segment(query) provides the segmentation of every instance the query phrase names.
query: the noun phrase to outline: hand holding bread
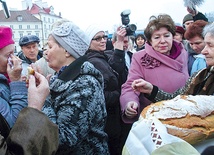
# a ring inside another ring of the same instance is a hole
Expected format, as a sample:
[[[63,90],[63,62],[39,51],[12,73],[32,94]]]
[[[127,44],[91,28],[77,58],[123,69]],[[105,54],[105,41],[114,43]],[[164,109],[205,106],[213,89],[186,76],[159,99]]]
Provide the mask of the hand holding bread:
[[[41,110],[43,105],[44,105],[44,102],[50,91],[49,89],[49,85],[47,80],[44,76],[37,72],[32,72],[34,71],[29,69],[29,75],[28,92],[28,106],[36,109]],[[32,75],[33,74],[35,75]]]

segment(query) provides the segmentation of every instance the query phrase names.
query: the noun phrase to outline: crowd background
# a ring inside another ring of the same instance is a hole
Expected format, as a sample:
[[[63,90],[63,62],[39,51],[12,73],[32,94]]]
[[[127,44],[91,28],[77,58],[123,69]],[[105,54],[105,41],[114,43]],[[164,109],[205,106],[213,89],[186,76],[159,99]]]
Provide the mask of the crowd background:
[[[203,35],[204,27],[211,24],[208,19],[202,12],[198,11],[194,5],[186,5],[187,13],[184,17],[181,24],[174,22],[170,15],[162,13],[156,16],[152,14],[144,31],[136,33],[136,29],[132,30],[133,25],[129,24],[129,12],[125,10],[121,14],[121,18],[124,23],[116,28],[112,38],[109,38],[104,29],[97,25],[89,25],[86,30],[82,30],[75,24],[71,21],[63,19],[53,24],[51,33],[49,35],[47,43],[40,49],[40,41],[38,37],[34,35],[27,35],[20,38],[19,45],[22,49],[14,56],[14,42],[12,38],[12,29],[8,27],[0,26],[0,60],[1,65],[0,69],[1,87],[0,91],[1,111],[0,123],[4,123],[4,128],[1,128],[1,132],[5,139],[9,150],[12,139],[10,134],[16,134],[23,137],[23,133],[14,133],[14,131],[21,122],[20,118],[23,114],[23,109],[30,107],[36,109],[35,115],[46,121],[48,125],[45,131],[49,129],[54,132],[44,133],[50,135],[47,140],[47,144],[50,148],[40,148],[39,150],[48,154],[100,154],[121,155],[125,142],[133,123],[137,120],[142,109],[152,102],[165,99],[170,96],[172,98],[176,94],[170,94],[177,90],[176,95],[184,91],[195,95],[200,94],[213,94],[213,89],[205,84],[208,82],[212,84],[213,64],[206,59],[212,56],[212,51],[207,47],[212,36],[212,29],[208,27]],[[133,82],[138,83],[142,82],[144,80],[151,83],[150,93],[143,92],[141,88],[139,92],[133,91]],[[205,72],[204,78],[206,82],[199,82],[198,86],[192,86],[189,90],[182,86],[190,87],[193,78],[200,71]],[[40,94],[36,91],[36,100],[32,99],[32,84],[34,89],[39,89],[42,83],[48,85],[49,89],[40,90],[45,94]],[[27,77],[29,65],[35,70],[34,78]],[[24,139],[27,143],[18,144],[25,148],[29,144],[28,142],[31,136]],[[34,138],[32,143],[37,147],[39,139]],[[35,153],[34,147],[29,154]],[[20,152],[12,150],[15,155]],[[207,92],[202,89],[207,86]],[[46,137],[43,133],[40,138]],[[25,79],[31,78],[30,82]],[[56,135],[56,128],[58,128],[58,132]],[[49,140],[53,137],[53,141]],[[31,133],[35,136],[34,132]]]

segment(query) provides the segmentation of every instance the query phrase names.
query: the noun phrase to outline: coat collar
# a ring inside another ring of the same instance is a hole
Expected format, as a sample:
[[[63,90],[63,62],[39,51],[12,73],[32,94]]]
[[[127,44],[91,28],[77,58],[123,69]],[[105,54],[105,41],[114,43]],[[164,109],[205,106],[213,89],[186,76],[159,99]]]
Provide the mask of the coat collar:
[[[178,42],[173,41],[173,44],[178,44],[176,45],[181,47],[181,49],[180,49],[182,54],[181,54],[175,59],[170,58],[170,57],[160,53],[160,52],[155,51],[152,47],[152,46],[147,43],[145,45],[145,50],[147,54],[156,59],[162,63],[180,72],[184,71],[183,70],[184,65],[187,63],[187,53],[184,49],[181,43],[176,43]]]
[[[73,80],[77,78],[80,73],[80,70],[82,65],[86,60],[87,62],[87,58],[84,54],[84,56],[82,56],[77,59],[73,62],[60,74],[58,78],[61,80],[65,81],[66,82],[70,80]]]

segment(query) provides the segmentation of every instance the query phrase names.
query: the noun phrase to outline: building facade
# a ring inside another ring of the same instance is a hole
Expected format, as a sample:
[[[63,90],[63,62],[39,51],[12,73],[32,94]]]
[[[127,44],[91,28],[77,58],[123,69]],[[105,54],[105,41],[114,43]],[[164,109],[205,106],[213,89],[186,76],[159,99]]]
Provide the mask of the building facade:
[[[21,49],[18,42],[19,42],[20,37],[25,36],[23,35],[28,35],[32,34],[38,36],[40,39],[40,48],[42,48],[47,41],[48,36],[51,30],[52,26],[53,23],[62,18],[60,15],[56,15],[54,12],[54,8],[52,6],[48,7],[46,2],[44,3],[40,0],[36,1],[34,5],[31,0],[25,0],[23,1],[22,2],[23,10],[10,10],[10,14],[11,14],[10,18],[7,19],[5,18],[3,10],[0,10],[0,25],[7,26],[11,27],[13,31],[13,38],[15,42],[16,51],[14,52],[19,52]]]

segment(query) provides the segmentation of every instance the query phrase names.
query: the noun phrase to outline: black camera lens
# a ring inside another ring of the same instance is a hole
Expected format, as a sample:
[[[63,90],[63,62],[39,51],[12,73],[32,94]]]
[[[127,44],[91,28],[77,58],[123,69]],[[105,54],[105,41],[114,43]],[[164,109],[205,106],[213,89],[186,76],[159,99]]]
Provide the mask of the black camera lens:
[[[132,32],[136,31],[137,28],[135,24],[130,24],[129,27]]]
[[[134,35],[135,31],[137,30],[137,26],[134,24],[130,24],[126,26],[126,31],[127,35],[126,33],[127,36]]]

